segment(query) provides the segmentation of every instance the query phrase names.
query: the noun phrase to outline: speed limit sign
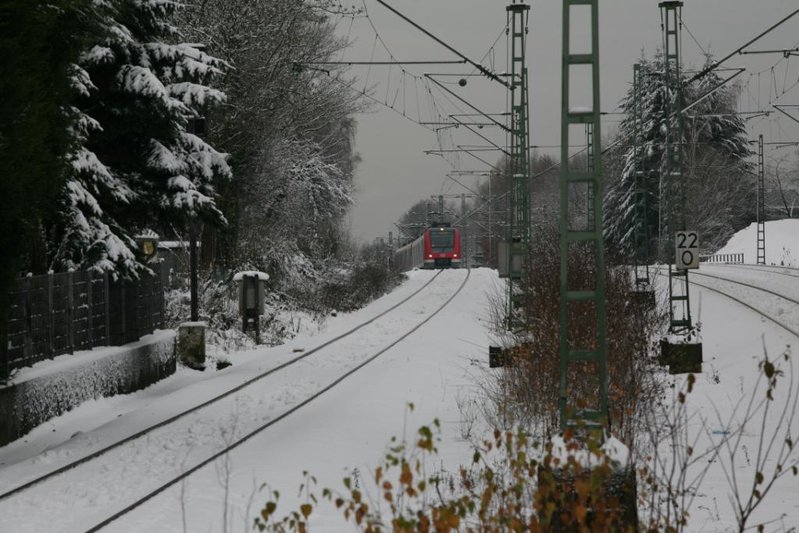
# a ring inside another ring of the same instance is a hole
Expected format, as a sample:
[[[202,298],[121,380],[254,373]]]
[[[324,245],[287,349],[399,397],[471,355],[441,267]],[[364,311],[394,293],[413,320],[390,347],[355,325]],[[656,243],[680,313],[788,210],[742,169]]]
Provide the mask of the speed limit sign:
[[[695,269],[699,268],[699,249],[697,232],[693,231],[676,231],[675,256],[675,265],[678,270],[687,269]]]

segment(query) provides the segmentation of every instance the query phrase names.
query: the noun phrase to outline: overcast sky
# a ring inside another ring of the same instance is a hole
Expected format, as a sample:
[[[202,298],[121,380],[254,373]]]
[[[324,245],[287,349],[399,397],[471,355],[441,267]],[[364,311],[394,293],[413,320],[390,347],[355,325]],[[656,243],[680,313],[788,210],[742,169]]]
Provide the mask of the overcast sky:
[[[469,76],[465,88],[457,84],[460,75],[474,71],[465,65],[408,65],[404,76],[396,66],[351,67],[351,75],[358,78],[357,89],[370,88],[376,101],[370,112],[358,116],[356,147],[362,158],[356,177],[356,205],[352,208],[350,222],[354,236],[364,242],[386,236],[400,216],[417,201],[436,194],[460,194],[468,191],[447,176],[450,171],[485,171],[490,167],[467,154],[426,155],[424,151],[459,146],[488,146],[487,142],[462,128],[442,130],[440,135],[414,122],[429,121],[437,114],[472,113],[471,108],[424,77],[426,73],[485,113],[505,113],[507,92],[502,86],[483,77]],[[506,71],[506,6],[511,1],[481,0],[386,0],[393,6],[466,56],[497,72]],[[683,63],[686,71],[703,65],[705,51],[722,58],[798,8],[796,0],[687,0],[683,8]],[[631,80],[632,67],[643,51],[649,58],[661,44],[660,13],[657,0],[600,0],[600,91],[603,111],[615,111]],[[556,0],[531,0],[527,53],[531,114],[531,144],[557,157],[560,129],[561,2]],[[348,61],[388,61],[387,49],[400,61],[454,60],[458,58],[374,0],[364,0],[369,16],[341,22],[339,31],[355,42],[341,59]],[[770,102],[799,105],[799,55],[785,60],[780,54],[736,55],[723,65],[748,69],[739,78],[745,85],[740,110],[771,109]],[[767,141],[798,141],[799,131],[791,120],[776,113],[748,121],[753,138],[762,133]],[[799,47],[799,15],[751,46],[749,50],[784,49]],[[767,159],[795,157],[796,148],[769,148]],[[500,128],[487,127],[479,131],[499,145],[506,144]],[[611,115],[603,116],[603,135],[611,135],[620,117]],[[453,176],[471,188],[479,176],[460,174]],[[498,159],[498,152],[474,152],[492,164]]]

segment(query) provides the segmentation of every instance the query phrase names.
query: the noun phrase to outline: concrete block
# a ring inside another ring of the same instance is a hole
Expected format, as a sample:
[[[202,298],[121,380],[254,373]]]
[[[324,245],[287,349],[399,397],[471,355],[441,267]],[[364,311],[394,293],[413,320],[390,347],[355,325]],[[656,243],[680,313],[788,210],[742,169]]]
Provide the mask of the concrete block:
[[[659,359],[660,365],[669,365],[669,374],[696,373],[702,373],[703,352],[701,343],[672,343],[665,339],[661,339],[661,353]]]
[[[206,324],[203,322],[188,322],[180,325],[178,332],[178,342],[177,349],[180,362],[190,368],[201,370],[205,368],[206,355],[205,336]]]

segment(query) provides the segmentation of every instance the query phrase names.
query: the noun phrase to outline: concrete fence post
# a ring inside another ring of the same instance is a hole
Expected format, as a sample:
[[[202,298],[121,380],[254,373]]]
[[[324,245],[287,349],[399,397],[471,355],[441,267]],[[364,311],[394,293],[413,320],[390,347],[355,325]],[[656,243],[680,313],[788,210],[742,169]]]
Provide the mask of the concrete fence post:
[[[87,295],[87,302],[88,312],[87,317],[88,339],[87,338],[89,348],[94,348],[93,321],[93,286],[92,288],[93,280],[93,271],[89,268],[86,279],[87,287],[86,293]]]
[[[48,347],[48,356],[52,357],[54,350],[54,315],[53,308],[54,304],[53,297],[53,272],[49,271],[47,275],[47,292],[48,334],[48,338],[49,342]]]
[[[121,339],[120,345],[126,343],[127,325],[126,300],[125,289],[125,281],[121,278],[118,282],[119,289],[120,311],[120,315],[121,331],[120,335]]]
[[[104,311],[105,333],[105,345],[111,345],[110,316],[110,288],[109,273],[105,270],[103,274],[104,294]]]
[[[32,315],[30,293],[30,275],[26,275],[22,281],[22,288],[24,296],[24,304],[25,330],[25,335],[23,351],[23,355],[26,360],[31,356],[32,344]]]
[[[75,325],[75,319],[76,315],[75,311],[74,290],[74,272],[70,269],[67,276],[68,296],[67,317],[68,337],[69,351],[74,353],[75,349],[74,337]]]

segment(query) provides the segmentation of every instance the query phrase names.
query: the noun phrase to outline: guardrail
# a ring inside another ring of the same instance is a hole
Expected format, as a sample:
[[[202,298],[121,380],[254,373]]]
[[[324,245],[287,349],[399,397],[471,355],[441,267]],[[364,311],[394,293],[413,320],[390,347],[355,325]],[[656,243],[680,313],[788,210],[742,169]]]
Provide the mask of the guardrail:
[[[720,254],[706,255],[700,256],[700,262],[711,263],[744,264],[744,253],[732,253],[730,254]]]

